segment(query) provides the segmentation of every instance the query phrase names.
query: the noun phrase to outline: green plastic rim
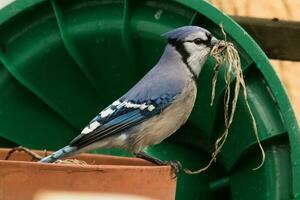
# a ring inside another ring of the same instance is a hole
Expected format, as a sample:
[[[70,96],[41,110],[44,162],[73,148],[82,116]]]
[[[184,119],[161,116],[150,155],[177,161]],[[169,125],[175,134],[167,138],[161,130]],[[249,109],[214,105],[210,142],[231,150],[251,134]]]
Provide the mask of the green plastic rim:
[[[191,176],[183,173],[179,175],[177,190],[177,199],[271,199],[300,199],[300,131],[287,95],[281,83],[264,53],[245,31],[230,18],[205,1],[191,0],[150,0],[146,1],[122,0],[66,0],[62,1],[48,0],[24,0],[13,2],[0,11],[0,87],[2,92],[0,99],[0,146],[22,145],[31,148],[46,149],[56,149],[67,144],[94,115],[125,92],[155,64],[160,56],[166,43],[161,34],[176,27],[191,24],[201,26],[209,30],[219,38],[223,38],[218,24],[223,24],[229,38],[238,48],[248,89],[250,105],[257,121],[258,128],[267,156],[264,166],[256,171],[250,170],[259,163],[260,154],[251,127],[251,119],[241,97],[236,116],[228,139],[217,164],[203,174]],[[203,166],[208,162],[212,144],[223,128],[222,96],[224,89],[224,82],[218,81],[215,107],[209,107],[213,60],[209,59],[199,78],[197,102],[188,123],[172,137],[160,145],[149,148],[149,152],[163,159],[180,159],[185,167],[196,169]],[[126,155],[125,151],[109,150],[105,153]]]

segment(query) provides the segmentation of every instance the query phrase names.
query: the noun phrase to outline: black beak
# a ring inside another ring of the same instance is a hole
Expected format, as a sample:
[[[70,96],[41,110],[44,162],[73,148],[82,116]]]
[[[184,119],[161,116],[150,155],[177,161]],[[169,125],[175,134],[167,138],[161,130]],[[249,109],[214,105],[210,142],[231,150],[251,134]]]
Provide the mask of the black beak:
[[[206,33],[207,38],[206,43],[207,46],[212,47],[217,43],[220,41],[218,40],[214,37],[213,37],[211,33]]]
[[[214,37],[212,37],[210,43],[211,48],[212,47],[216,44],[220,42],[219,40]]]

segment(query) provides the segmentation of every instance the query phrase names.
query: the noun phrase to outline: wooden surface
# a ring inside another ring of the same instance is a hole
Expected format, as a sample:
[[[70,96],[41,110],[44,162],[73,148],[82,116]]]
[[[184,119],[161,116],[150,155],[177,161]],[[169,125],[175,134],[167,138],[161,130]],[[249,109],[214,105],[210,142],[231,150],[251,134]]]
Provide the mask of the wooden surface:
[[[231,15],[232,18],[247,31],[250,36],[257,42],[266,54],[270,59],[284,60],[295,61],[300,62],[300,36],[300,21],[280,20],[277,18],[267,19],[269,18],[262,18],[243,16]]]
[[[235,0],[209,0],[212,4],[227,14],[232,15],[247,16],[251,17],[272,18],[277,18],[285,20],[300,21],[300,0]],[[286,88],[292,103],[299,122],[300,122],[300,62],[282,61],[275,60],[271,60],[272,63],[280,78],[284,84]]]

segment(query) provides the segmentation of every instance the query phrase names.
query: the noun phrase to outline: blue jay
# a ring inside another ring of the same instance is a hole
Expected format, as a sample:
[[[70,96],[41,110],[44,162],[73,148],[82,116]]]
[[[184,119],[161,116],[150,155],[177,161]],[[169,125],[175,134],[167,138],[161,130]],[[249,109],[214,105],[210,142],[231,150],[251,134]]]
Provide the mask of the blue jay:
[[[124,149],[139,157],[160,165],[170,164],[177,173],[182,165],[177,161],[162,161],[147,154],[143,151],[147,146],[157,144],[172,134],[186,122],[191,112],[195,102],[197,89],[196,82],[200,72],[210,53],[212,46],[218,42],[218,41],[210,32],[203,28],[195,26],[186,26],[177,28],[164,34],[168,42],[163,54],[157,64],[132,88],[127,93],[107,107],[95,117],[69,145],[42,159],[38,162],[45,163],[53,162],[63,157],[94,149],[115,147]]]

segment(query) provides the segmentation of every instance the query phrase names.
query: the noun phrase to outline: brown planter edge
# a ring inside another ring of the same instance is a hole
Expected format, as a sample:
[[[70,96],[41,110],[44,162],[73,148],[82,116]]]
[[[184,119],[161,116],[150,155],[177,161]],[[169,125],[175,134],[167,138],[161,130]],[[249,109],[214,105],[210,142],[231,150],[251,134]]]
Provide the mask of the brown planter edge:
[[[0,199],[15,200],[24,199],[22,200],[32,199],[34,194],[40,190],[84,191],[91,192],[98,192],[121,193],[139,195],[156,199],[175,199],[176,184],[176,180],[170,166],[156,166],[149,162],[136,158],[121,157],[115,156],[88,154],[82,154],[75,157],[76,159],[86,161],[87,165],[66,164],[54,163],[47,164],[29,161],[31,157],[23,152],[16,152],[12,155],[11,160],[3,160],[10,149],[0,149]],[[44,151],[33,151],[43,156]]]

